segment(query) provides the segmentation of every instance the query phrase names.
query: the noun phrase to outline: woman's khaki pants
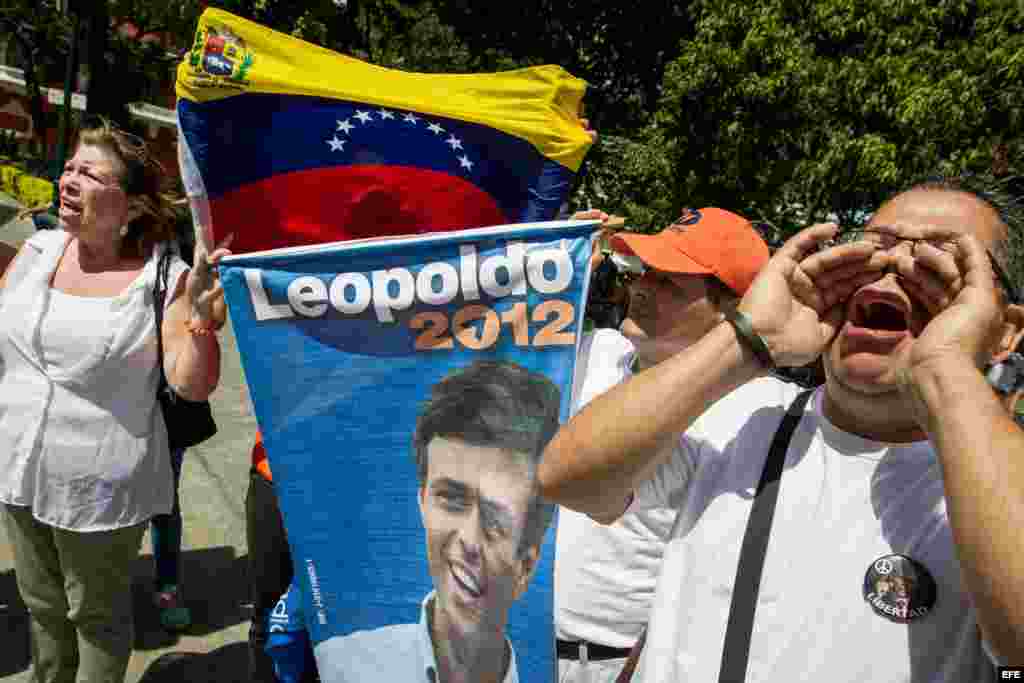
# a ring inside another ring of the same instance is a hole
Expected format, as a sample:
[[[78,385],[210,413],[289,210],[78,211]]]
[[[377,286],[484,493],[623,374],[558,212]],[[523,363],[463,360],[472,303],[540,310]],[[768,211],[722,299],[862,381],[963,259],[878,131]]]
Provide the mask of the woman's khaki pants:
[[[28,507],[3,505],[3,515],[9,541],[13,547],[17,585],[31,616],[33,679],[34,683],[122,683],[132,650],[133,632],[131,584],[134,561],[138,553],[146,523],[111,531],[81,533],[59,529],[37,521]]]

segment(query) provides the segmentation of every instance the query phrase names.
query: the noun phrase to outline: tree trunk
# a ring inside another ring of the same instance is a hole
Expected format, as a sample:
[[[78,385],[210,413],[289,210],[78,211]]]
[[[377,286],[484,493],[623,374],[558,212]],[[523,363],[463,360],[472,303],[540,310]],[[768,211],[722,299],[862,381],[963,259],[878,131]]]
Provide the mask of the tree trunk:
[[[32,120],[33,134],[32,138],[33,154],[40,154],[45,151],[46,143],[46,135],[48,128],[43,101],[43,96],[36,75],[36,67],[34,55],[31,51],[26,51],[26,60],[23,70],[27,94],[29,99],[30,113]]]
[[[37,70],[35,57],[37,48],[32,43],[31,39],[26,37],[17,23],[9,20],[0,20],[0,25],[13,36],[17,42],[24,59],[22,67],[27,97],[29,101],[29,110],[32,121],[32,136],[30,143],[32,153],[37,154],[40,148],[45,149],[45,144],[47,125],[42,96],[37,77]]]
[[[86,59],[89,75],[89,91],[87,101],[87,114],[104,116],[121,128],[128,128],[131,123],[124,94],[123,83],[119,83],[117,77],[111,74],[107,61],[108,33],[110,29],[110,20],[106,1],[88,3],[88,9],[82,16],[87,37],[87,52]]]

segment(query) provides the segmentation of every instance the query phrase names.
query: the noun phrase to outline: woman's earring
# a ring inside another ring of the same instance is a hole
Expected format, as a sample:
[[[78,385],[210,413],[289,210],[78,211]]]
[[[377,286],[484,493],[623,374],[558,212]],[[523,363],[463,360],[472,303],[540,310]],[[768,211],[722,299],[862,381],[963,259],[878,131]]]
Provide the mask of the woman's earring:
[[[123,238],[127,236],[129,229],[128,225],[126,224],[121,227],[119,232],[121,237]]]

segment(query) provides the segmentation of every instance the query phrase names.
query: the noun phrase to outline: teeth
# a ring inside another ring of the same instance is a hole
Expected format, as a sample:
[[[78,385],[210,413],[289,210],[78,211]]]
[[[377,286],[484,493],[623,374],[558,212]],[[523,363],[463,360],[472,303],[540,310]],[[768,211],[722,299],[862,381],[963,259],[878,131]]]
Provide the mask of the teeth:
[[[475,597],[479,597],[480,593],[480,588],[476,578],[457,565],[451,565],[451,570],[453,575],[462,586]]]

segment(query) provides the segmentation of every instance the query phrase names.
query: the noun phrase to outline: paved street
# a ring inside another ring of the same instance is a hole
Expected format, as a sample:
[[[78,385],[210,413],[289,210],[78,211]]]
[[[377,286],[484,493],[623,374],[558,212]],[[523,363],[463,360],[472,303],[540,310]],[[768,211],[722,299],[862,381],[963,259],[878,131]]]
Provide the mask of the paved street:
[[[246,680],[246,638],[248,623],[244,505],[249,453],[256,420],[245,412],[241,399],[242,373],[232,333],[227,328],[221,338],[224,357],[221,385],[211,400],[220,431],[212,440],[187,452],[181,486],[181,500],[185,521],[183,558],[185,598],[192,610],[194,625],[181,636],[171,636],[160,629],[151,600],[153,565],[148,534],[138,561],[134,589],[136,628],[134,651],[126,681],[134,683],[140,680],[151,662],[166,652],[192,652],[205,654],[189,663],[187,680],[229,682]],[[26,612],[17,597],[11,549],[4,534],[0,529],[0,683],[28,683],[29,649]],[[14,207],[10,199],[0,194],[0,240],[17,245],[34,230],[30,222],[13,220]]]

